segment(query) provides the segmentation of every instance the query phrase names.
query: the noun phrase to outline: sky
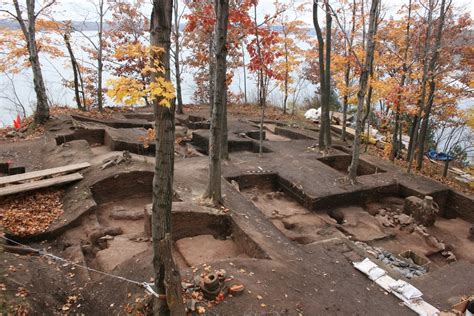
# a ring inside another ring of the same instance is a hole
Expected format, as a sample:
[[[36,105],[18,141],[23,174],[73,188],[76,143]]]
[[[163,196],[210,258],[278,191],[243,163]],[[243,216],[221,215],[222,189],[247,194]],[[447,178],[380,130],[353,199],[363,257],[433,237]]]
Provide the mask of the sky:
[[[57,7],[58,14],[64,18],[62,19],[83,20],[86,16],[93,20],[94,18],[94,13],[95,9],[93,3],[98,1],[90,0],[83,0],[79,1],[75,0],[59,0],[59,4]],[[293,0],[297,5],[306,3],[308,9],[297,17],[309,25],[312,25],[312,12],[311,8],[312,0]],[[408,0],[382,0],[382,5],[387,8],[388,17],[392,14],[394,15],[400,6],[408,3]],[[273,6],[274,0],[259,0],[258,13],[261,17],[266,14],[272,14],[274,11]],[[452,0],[455,6],[464,10],[474,16],[474,0]],[[288,3],[292,0],[278,0],[282,3]],[[151,5],[152,1],[148,0],[150,11],[151,13]],[[340,1],[330,0],[330,3],[336,3]],[[181,5],[183,5],[183,1],[179,0]]]

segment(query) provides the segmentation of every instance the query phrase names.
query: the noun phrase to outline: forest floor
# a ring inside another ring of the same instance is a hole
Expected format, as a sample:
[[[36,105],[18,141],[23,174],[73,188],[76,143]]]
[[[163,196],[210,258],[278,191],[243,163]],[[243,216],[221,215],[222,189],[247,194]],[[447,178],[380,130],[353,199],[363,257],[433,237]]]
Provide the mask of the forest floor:
[[[350,161],[350,144],[334,139],[333,149],[324,153],[317,151],[318,125],[270,109],[267,113],[263,156],[258,155],[258,111],[253,108],[229,108],[229,141],[230,161],[223,161],[223,205],[217,209],[203,204],[200,198],[206,187],[208,162],[207,151],[209,136],[208,109],[203,107],[185,107],[186,115],[178,115],[172,226],[174,258],[180,268],[188,304],[196,303],[195,313],[203,312],[209,315],[318,315],[322,314],[407,315],[415,314],[398,299],[381,288],[353,267],[352,263],[368,257],[385,269],[392,277],[408,281],[423,292],[423,298],[438,309],[447,311],[465,296],[474,294],[474,243],[469,237],[474,223],[473,195],[419,175],[408,175],[396,165],[382,159],[371,151],[363,155],[356,186],[345,181],[347,167]],[[33,314],[140,315],[148,312],[150,297],[136,282],[151,282],[153,274],[151,241],[146,229],[147,207],[152,201],[151,191],[154,168],[154,144],[144,145],[148,128],[153,125],[152,114],[145,110],[109,112],[99,117],[65,110],[58,111],[42,131],[8,138],[0,143],[0,161],[25,168],[27,172],[88,161],[92,166],[81,171],[84,179],[69,185],[0,199],[0,216],[7,238],[67,260],[59,261],[48,255],[38,255],[9,241],[0,261],[0,312]],[[222,301],[202,298],[202,292],[192,286],[196,277],[226,271],[227,281],[245,285],[244,294],[237,296],[226,296]],[[403,213],[406,197],[432,195],[441,209],[434,225],[427,228]],[[419,276],[408,275],[379,256],[377,246],[396,256],[409,250],[423,258],[428,271]],[[52,203],[62,209],[53,213]]]

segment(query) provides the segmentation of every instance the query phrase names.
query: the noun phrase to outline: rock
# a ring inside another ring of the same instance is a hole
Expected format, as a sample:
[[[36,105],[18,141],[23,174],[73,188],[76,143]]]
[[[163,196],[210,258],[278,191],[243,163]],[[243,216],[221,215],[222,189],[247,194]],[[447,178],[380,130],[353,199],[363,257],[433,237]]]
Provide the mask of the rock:
[[[239,192],[240,192],[240,188],[238,182],[234,180],[231,180],[231,185]]]
[[[405,199],[404,209],[404,213],[413,216],[416,222],[427,227],[435,225],[436,216],[439,211],[437,204],[433,202],[433,198],[430,196],[425,196],[425,199],[423,200],[415,196],[410,196]]]
[[[14,130],[10,130],[12,131],[7,132],[5,136],[8,138],[12,138],[16,136],[17,136],[17,132]]]
[[[414,219],[410,216],[405,214],[402,214],[398,216],[398,220],[401,226],[402,225],[408,225],[412,224]]]
[[[108,227],[103,230],[103,231],[105,235],[114,236],[120,235],[123,234],[123,231],[121,227]]]
[[[450,251],[444,251],[440,253],[446,258],[446,260],[450,263],[451,263],[457,260],[456,256]]]
[[[394,227],[394,224],[385,216],[383,216],[379,214],[375,216],[376,219],[382,226],[387,227]]]
[[[427,243],[440,251],[445,250],[446,247],[444,243],[440,242],[437,238],[431,235],[429,235],[426,239]]]
[[[385,216],[387,212],[386,209],[382,209],[384,208],[380,209],[379,208],[378,214],[382,216]]]
[[[255,202],[259,201],[258,200],[258,196],[256,195],[252,197],[251,200]]]

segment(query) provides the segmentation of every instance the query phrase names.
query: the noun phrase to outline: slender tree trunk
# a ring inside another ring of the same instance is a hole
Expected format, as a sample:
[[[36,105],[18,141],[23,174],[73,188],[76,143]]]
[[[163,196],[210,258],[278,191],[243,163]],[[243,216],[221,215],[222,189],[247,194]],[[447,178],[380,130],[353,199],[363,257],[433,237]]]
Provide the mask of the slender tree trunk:
[[[437,31],[434,46],[432,50],[432,55],[430,60],[429,67],[428,71],[430,79],[428,99],[427,105],[424,108],[424,114],[419,136],[418,146],[417,165],[416,167],[419,171],[422,167],[425,145],[426,136],[428,128],[430,114],[433,103],[435,88],[435,70],[439,53],[441,47],[441,43],[444,24],[446,12],[445,8],[446,0],[441,0],[440,12]]]
[[[286,37],[285,40],[284,46],[285,58],[285,65],[284,84],[284,95],[283,110],[283,114],[286,114],[287,110],[288,91],[289,79],[288,59],[288,54],[289,54],[287,46]]]
[[[406,160],[407,162],[410,161],[411,157],[410,156],[413,149],[414,145],[416,142],[417,133],[418,121],[418,117],[415,113],[415,115],[412,120],[410,131],[410,138],[408,148],[408,152]]]
[[[344,141],[346,140],[347,117],[348,101],[348,94],[347,90],[349,86],[350,71],[350,67],[348,63],[345,72],[345,77],[344,75],[345,81],[346,91],[343,97],[343,112],[341,138],[341,140]]]
[[[153,306],[153,315],[185,315],[185,309],[183,304],[179,271],[174,263],[171,252],[171,216],[173,192],[174,160],[174,116],[175,110],[172,104],[168,107],[159,104],[159,100],[155,100],[153,105],[155,116],[156,142],[155,173],[153,181],[152,235],[153,243],[153,264],[155,272],[155,282],[156,292],[167,299],[155,298]],[[153,73],[152,80],[160,76],[170,81],[170,39],[173,0],[154,0],[151,21],[150,39],[151,45],[163,48],[164,52],[159,56],[153,56],[152,61],[159,57],[165,69],[165,74]]]
[[[325,118],[327,118],[325,114],[327,101],[326,88],[325,72],[324,59],[324,41],[319,23],[318,16],[318,0],[314,0],[313,5],[313,22],[315,29],[318,42],[318,56],[319,66],[320,88],[320,93],[321,97],[320,102],[321,109],[320,126],[319,134],[318,145],[319,150],[324,151],[326,148],[325,136],[326,130],[325,126],[326,122]]]
[[[33,74],[34,89],[37,97],[36,103],[36,110],[34,116],[34,120],[36,124],[41,124],[45,122],[49,119],[49,106],[41,68],[36,40],[36,23],[35,0],[26,0],[27,14],[27,25],[23,18],[22,13],[17,0],[13,0],[16,14],[16,18],[19,24],[26,41],[29,55],[29,59]]]
[[[248,104],[247,91],[247,84],[246,69],[245,54],[245,50],[243,44],[242,47],[242,62],[243,72],[244,90],[244,103],[247,104]]]
[[[175,44],[175,54],[174,58],[175,66],[176,93],[176,98],[177,102],[176,113],[183,114],[183,104],[182,95],[181,78],[180,55],[180,45],[179,40],[180,36],[179,23],[179,1],[174,1],[174,22]]]
[[[98,77],[97,86],[97,102],[98,108],[102,113],[103,107],[103,51],[103,29],[104,7],[104,0],[99,0],[99,27],[98,36],[99,40],[98,47],[98,64],[97,73]]]
[[[325,107],[324,118],[323,118],[325,122],[324,126],[325,130],[325,144],[326,148],[331,147],[332,145],[331,131],[330,120],[330,107],[329,107],[331,96],[331,73],[330,69],[331,61],[331,48],[332,44],[331,35],[331,30],[332,18],[330,9],[329,4],[329,0],[325,0],[326,10],[326,37],[325,50],[326,48],[325,57],[325,73],[324,73],[326,101]]]
[[[375,48],[375,43],[374,39],[377,27],[378,12],[379,0],[372,0],[370,11],[368,35],[365,55],[365,59],[359,82],[359,90],[357,95],[358,103],[357,107],[356,124],[355,135],[353,149],[352,160],[348,170],[348,177],[351,183],[355,183],[356,179],[360,153],[361,135],[363,127],[363,107],[368,83],[369,75],[372,69],[373,65],[374,52]]]
[[[423,60],[424,64],[423,71],[420,96],[418,102],[418,110],[414,120],[413,130],[412,131],[413,137],[410,138],[410,142],[407,160],[408,162],[407,173],[410,173],[413,161],[414,155],[415,150],[417,142],[416,142],[418,135],[419,123],[423,111],[425,106],[426,92],[426,84],[428,79],[429,73],[430,63],[429,59],[431,33],[432,31],[432,19],[434,7],[434,0],[429,0],[428,8],[428,12],[427,27],[426,36],[423,53]]]
[[[346,68],[344,78],[345,86],[346,90],[343,99],[343,116],[341,136],[341,141],[346,141],[347,116],[348,102],[348,91],[350,84],[350,79],[351,65],[350,60],[347,60]],[[349,51],[353,44],[353,40],[355,32],[356,3],[355,0],[353,0],[352,7],[352,21],[351,32],[349,40],[349,44],[346,43],[349,47],[346,48],[345,55],[347,59],[349,56]]]
[[[221,155],[223,116],[225,110],[226,94],[226,74],[227,38],[228,18],[229,4],[228,0],[214,0],[214,4],[216,9],[216,23],[214,39],[215,61],[215,71],[213,72],[215,76],[213,81],[215,86],[213,90],[214,93],[213,100],[211,126],[209,146],[209,173],[208,186],[203,198],[210,199],[211,203],[216,205],[220,203],[222,199],[221,190]]]
[[[79,89],[79,84],[78,67],[77,62],[74,55],[70,42],[69,38],[69,34],[65,33],[63,36],[65,43],[66,47],[68,51],[71,62],[71,64],[73,71],[74,88],[76,103],[79,110],[84,110],[84,109],[81,104],[81,101]]]
[[[392,162],[397,157],[401,148],[401,138],[399,143],[397,140],[397,136],[400,128],[401,133],[400,118],[400,104],[402,100],[402,90],[405,84],[406,79],[407,75],[408,53],[410,45],[410,34],[411,20],[412,0],[409,0],[408,7],[408,19],[406,28],[405,45],[402,68],[403,73],[401,77],[400,86],[399,84],[400,90],[397,96],[397,103],[395,107],[395,118],[393,131],[392,138],[392,146],[389,158]]]
[[[399,114],[399,109],[395,110],[394,125],[394,127],[392,135],[392,146],[389,158],[392,163],[397,156],[399,151],[398,144],[398,136],[399,120],[400,115]]]

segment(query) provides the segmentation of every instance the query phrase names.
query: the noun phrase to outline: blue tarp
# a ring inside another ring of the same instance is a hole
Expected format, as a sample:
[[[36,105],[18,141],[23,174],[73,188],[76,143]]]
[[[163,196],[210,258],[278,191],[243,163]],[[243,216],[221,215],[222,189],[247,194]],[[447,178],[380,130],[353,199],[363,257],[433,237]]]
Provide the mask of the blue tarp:
[[[435,160],[442,161],[450,161],[454,159],[451,155],[444,153],[437,153],[435,150],[431,149],[426,153],[426,154],[428,158]]]

